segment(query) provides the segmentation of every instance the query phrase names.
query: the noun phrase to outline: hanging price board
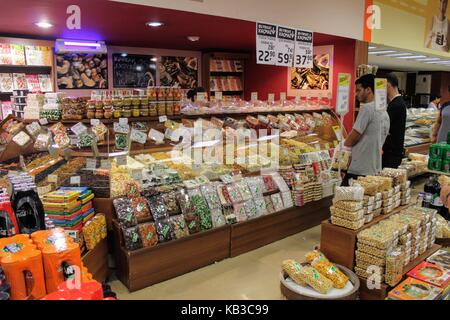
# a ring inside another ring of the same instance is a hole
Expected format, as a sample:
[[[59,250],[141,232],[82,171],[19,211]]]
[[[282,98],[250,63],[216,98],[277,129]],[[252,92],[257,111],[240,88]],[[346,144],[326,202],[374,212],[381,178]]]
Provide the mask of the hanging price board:
[[[282,66],[291,67],[293,66],[296,31],[295,29],[278,26],[277,33],[277,44],[276,48],[277,56],[277,66]]]
[[[343,73],[339,73],[338,76],[338,91],[336,108],[336,112],[341,115],[344,115],[349,112],[349,103],[350,89],[351,75],[349,74]]]
[[[387,108],[387,79],[377,78],[375,80],[375,106],[376,110],[386,110]]]
[[[301,30],[297,30],[296,34],[295,53],[294,66],[297,68],[313,68],[313,33],[309,31]]]
[[[256,27],[256,52],[257,64],[272,65],[276,65],[277,63],[276,51],[277,43],[277,26],[269,24],[257,22]]]

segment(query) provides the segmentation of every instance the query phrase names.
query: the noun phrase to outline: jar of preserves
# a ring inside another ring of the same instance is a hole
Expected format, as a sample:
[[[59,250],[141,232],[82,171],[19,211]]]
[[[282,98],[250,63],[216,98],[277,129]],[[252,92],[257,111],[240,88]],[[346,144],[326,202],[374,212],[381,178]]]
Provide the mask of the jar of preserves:
[[[125,96],[123,99],[123,106],[126,107],[130,107],[132,103],[131,97],[129,96]]]
[[[147,94],[149,101],[157,101],[157,91],[155,87],[149,87],[147,90]]]
[[[148,117],[149,115],[149,109],[140,109],[140,116],[143,117]]]
[[[175,115],[174,114],[174,102],[172,101],[167,101],[166,104],[166,115],[171,116]]]
[[[96,110],[95,114],[95,118],[98,119],[103,119],[104,115],[104,114],[103,110]]]
[[[135,107],[139,107],[140,103],[140,99],[139,96],[135,95],[134,95],[131,100],[132,100],[132,106]]]
[[[132,111],[128,109],[129,110],[123,110],[122,112],[122,116],[126,118],[130,118],[132,114]]]
[[[105,110],[104,113],[104,118],[107,119],[111,119],[113,117],[113,113],[112,109],[110,110]]]
[[[133,110],[132,108],[132,117],[139,117],[140,115],[140,110],[138,108],[134,108]]]
[[[181,113],[181,106],[180,101],[174,101],[173,110],[174,115],[180,115]]]
[[[95,103],[96,110],[103,110],[103,105],[104,107],[103,101],[99,100]]]
[[[140,100],[140,108],[143,109],[148,109],[149,101],[148,97],[141,97]]]
[[[122,113],[121,109],[114,109],[113,115],[115,119],[121,118],[122,114]]]
[[[158,102],[151,102],[149,105],[149,116],[154,117],[158,116]]]
[[[165,87],[160,87],[158,91],[158,101],[165,101],[166,99],[166,91]]]
[[[166,101],[173,101],[174,99],[174,92],[172,87],[168,87],[170,88],[167,88],[166,93]]]
[[[166,115],[166,105],[164,101],[160,101],[159,100],[157,109],[158,111],[158,116],[161,116]]]

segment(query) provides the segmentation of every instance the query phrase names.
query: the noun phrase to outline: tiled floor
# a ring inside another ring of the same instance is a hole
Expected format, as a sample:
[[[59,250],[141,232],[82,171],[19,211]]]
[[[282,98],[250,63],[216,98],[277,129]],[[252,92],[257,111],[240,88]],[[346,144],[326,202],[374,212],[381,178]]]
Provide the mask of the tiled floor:
[[[227,259],[218,263],[133,293],[129,293],[126,287],[118,280],[114,280],[110,283],[113,291],[117,293],[119,299],[126,300],[130,299],[139,300],[165,299],[174,300],[192,299],[197,300],[243,300],[247,299],[256,300],[269,299],[273,300],[282,298],[279,287],[279,280],[280,266],[282,261],[290,258],[302,261],[306,252],[312,249],[320,243],[320,227],[314,228],[238,257]]]

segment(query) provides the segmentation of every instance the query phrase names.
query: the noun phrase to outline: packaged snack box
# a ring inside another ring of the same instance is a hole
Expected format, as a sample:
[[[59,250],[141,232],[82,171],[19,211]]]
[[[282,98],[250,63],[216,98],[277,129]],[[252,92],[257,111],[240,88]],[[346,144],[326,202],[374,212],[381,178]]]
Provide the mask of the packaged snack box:
[[[450,273],[439,265],[424,261],[425,262],[420,263],[417,267],[410,271],[407,275],[414,278],[431,284],[441,288],[446,288],[450,281]]]
[[[448,272],[450,271],[450,252],[449,252],[445,250],[439,250],[428,258],[427,261],[441,266],[442,267]]]
[[[439,288],[425,282],[409,277],[401,283],[391,291],[389,292],[388,297],[395,300],[434,300],[441,295],[442,289]]]

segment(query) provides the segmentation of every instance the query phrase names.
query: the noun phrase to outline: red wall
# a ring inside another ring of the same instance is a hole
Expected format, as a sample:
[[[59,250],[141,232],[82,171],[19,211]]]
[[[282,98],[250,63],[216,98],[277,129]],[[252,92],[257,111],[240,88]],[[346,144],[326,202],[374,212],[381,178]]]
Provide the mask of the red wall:
[[[283,67],[260,65],[256,65],[256,56],[255,52],[246,66],[245,85],[245,99],[250,100],[251,96],[251,92],[258,92],[259,100],[266,100],[269,93],[276,93],[275,100],[279,99],[279,92],[287,92],[288,86],[287,80],[288,74],[288,68]],[[315,43],[315,45],[334,45],[334,64],[333,87],[333,100],[332,105],[335,106],[336,102],[336,96],[338,80],[337,81],[338,73],[350,73],[353,80],[356,68],[355,63],[355,40],[347,39],[332,43]],[[348,132],[351,130],[353,122],[354,98],[354,81],[352,81],[351,89],[350,108],[350,112],[345,116],[344,125]]]

